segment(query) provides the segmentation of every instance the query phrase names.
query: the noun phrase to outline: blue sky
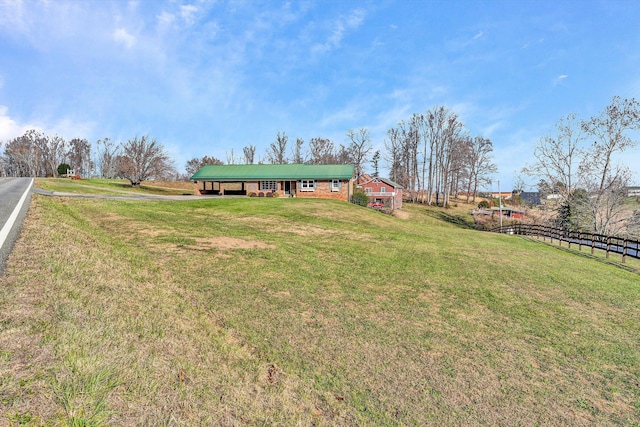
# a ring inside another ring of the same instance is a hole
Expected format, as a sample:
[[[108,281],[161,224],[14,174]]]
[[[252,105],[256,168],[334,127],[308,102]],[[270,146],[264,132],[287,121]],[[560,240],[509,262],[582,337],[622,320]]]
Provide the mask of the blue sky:
[[[144,134],[154,137],[167,148],[180,171],[189,158],[212,155],[224,161],[232,148],[238,154],[249,144],[256,145],[259,158],[281,130],[292,139],[322,137],[347,145],[347,130],[368,127],[374,148],[383,150],[386,131],[412,115],[442,104],[459,115],[472,136],[485,136],[493,141],[502,189],[509,189],[540,137],[550,134],[557,119],[572,112],[585,119],[601,112],[615,96],[640,98],[640,1],[313,1],[291,2],[171,0],[163,1],[77,1],[0,0],[0,142],[22,135],[26,129],[35,128],[68,138],[83,137],[93,141],[107,137],[120,142]],[[625,163],[640,172],[640,147],[625,154]]]

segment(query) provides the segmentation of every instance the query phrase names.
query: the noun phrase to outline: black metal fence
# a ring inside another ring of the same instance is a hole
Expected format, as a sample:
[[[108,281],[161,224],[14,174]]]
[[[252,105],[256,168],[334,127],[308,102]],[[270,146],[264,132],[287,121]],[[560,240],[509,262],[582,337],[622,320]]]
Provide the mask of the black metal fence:
[[[606,259],[612,253],[621,255],[623,264],[628,256],[640,260],[640,241],[622,237],[609,236],[605,235],[586,232],[574,231],[541,225],[529,224],[513,224],[494,228],[489,231],[507,234],[535,236],[539,238],[548,239],[552,242],[557,241],[560,246],[565,242],[570,249],[572,245],[577,245],[581,252],[583,247],[590,248],[592,255],[596,249],[606,251]]]

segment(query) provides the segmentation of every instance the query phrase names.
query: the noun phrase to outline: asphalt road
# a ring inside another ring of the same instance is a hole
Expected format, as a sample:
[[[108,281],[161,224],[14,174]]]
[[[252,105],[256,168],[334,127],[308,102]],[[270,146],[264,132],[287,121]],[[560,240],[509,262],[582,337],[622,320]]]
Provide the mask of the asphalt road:
[[[20,231],[22,223],[26,215],[29,206],[31,193],[30,189],[32,184],[32,178],[5,178],[0,180],[0,275],[4,274],[5,263],[13,247],[13,245]],[[16,208],[22,200],[23,205],[18,209]]]

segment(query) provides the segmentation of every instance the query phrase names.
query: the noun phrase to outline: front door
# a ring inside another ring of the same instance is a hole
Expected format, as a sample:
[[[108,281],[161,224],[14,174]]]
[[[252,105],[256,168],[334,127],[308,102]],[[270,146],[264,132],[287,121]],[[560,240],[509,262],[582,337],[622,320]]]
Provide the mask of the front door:
[[[291,181],[284,181],[284,194],[289,195],[291,194]]]

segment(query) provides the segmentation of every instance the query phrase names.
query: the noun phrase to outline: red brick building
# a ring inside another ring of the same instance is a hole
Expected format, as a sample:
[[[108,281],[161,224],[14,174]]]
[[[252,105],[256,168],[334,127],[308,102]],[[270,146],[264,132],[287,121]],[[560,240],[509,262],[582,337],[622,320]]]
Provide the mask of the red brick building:
[[[367,175],[362,175],[356,188],[361,188],[369,198],[369,206],[380,207],[386,207],[392,209],[402,209],[402,187],[398,184],[388,179],[379,177],[373,178]]]

